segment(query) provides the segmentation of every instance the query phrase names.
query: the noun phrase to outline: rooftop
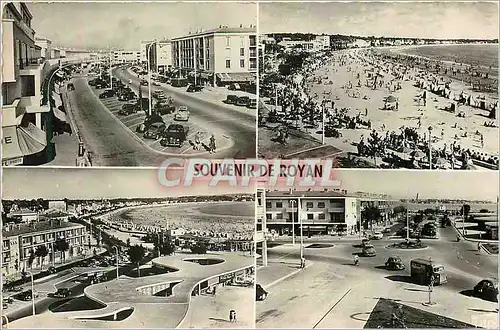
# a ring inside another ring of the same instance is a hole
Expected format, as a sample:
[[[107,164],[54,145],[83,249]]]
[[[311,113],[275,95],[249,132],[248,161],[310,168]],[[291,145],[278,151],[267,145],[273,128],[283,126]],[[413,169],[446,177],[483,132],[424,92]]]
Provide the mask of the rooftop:
[[[266,191],[266,197],[273,197],[277,198],[280,197],[284,198],[293,197],[300,198],[298,197],[315,198],[319,198],[342,197],[351,197],[349,195],[334,191]]]
[[[198,31],[192,32],[186,35],[180,37],[172,38],[172,40],[178,40],[191,37],[197,36],[201,36],[213,34],[220,34],[243,33],[256,33],[256,27],[253,26],[249,27],[242,27],[244,26],[237,27],[233,27],[221,26],[218,28]]]
[[[17,224],[11,229],[7,231],[2,227],[2,237],[10,237],[28,234],[32,233],[49,231],[57,229],[74,228],[79,227],[83,227],[82,225],[74,223],[69,222],[49,221],[40,221],[30,225],[24,224]]]

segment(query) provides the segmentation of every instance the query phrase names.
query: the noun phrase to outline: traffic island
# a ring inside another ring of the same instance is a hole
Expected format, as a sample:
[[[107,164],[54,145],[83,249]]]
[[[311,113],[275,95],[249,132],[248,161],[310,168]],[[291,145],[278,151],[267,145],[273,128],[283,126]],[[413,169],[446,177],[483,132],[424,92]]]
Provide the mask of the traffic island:
[[[393,300],[381,298],[377,303],[364,327],[365,329],[388,328],[475,328],[475,326],[470,324],[432,313],[426,311],[401,304]]]
[[[421,250],[426,249],[429,247],[420,241],[402,241],[404,242],[398,242],[389,245],[385,247],[389,249],[410,250]]]
[[[316,249],[323,248],[331,248],[335,246],[333,244],[319,243],[313,243],[315,244],[311,244],[304,247],[307,248],[312,248]]]

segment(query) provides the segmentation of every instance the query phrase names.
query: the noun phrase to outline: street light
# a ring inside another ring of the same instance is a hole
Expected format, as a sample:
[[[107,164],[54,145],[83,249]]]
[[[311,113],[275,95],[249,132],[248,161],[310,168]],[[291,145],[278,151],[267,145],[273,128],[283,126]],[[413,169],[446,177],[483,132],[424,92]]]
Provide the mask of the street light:
[[[110,46],[109,55],[109,69],[110,81],[110,85],[111,89],[113,89],[112,80],[112,63],[111,65],[112,61],[111,48]]]
[[[325,142],[325,112],[324,105],[320,106],[322,107],[322,143],[324,146]]]
[[[116,249],[116,275],[117,275],[116,279],[118,280],[119,276],[119,265],[118,261],[119,255],[118,247],[117,246],[113,246],[114,249]]]
[[[301,216],[299,214],[300,226],[300,257],[301,263],[302,265],[303,256],[304,252],[303,247],[303,220]],[[301,266],[305,267],[305,264]]]
[[[292,244],[295,245],[295,231],[294,227],[295,207],[298,201],[292,200],[290,202],[292,206]]]
[[[429,169],[432,170],[432,155],[431,138],[432,128],[430,125],[428,128],[429,136],[429,140],[428,144],[429,150]]]
[[[32,315],[34,316],[36,315],[35,304],[35,299],[34,284],[33,273],[30,271],[25,270],[21,273],[27,273],[30,275],[31,279],[31,286],[32,304]]]
[[[410,237],[409,224],[409,203],[407,203],[406,206],[406,217],[407,229],[407,233],[406,237],[409,242]]]
[[[149,115],[150,117],[152,113],[152,109],[151,90],[151,85],[150,58],[150,50],[152,45],[154,44],[156,45],[157,44],[157,40],[153,40],[152,42],[146,45],[147,68],[148,74],[148,99],[149,111]],[[138,88],[142,88],[140,84]]]

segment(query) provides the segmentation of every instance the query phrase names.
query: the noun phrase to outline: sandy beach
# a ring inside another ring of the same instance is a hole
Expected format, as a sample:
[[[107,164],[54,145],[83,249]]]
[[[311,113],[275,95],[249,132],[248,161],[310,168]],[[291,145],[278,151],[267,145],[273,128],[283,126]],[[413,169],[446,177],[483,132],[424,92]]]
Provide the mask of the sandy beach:
[[[442,110],[450,106],[453,100],[430,93],[425,106],[416,102],[416,98],[422,94],[422,89],[414,86],[417,72],[410,72],[404,80],[397,80],[401,88],[397,90],[390,90],[384,87],[386,83],[396,81],[396,77],[386,72],[382,78],[383,87],[375,89],[367,86],[364,82],[367,77],[367,70],[370,66],[366,51],[356,50],[348,50],[334,53],[333,57],[322,67],[314,71],[308,80],[307,92],[319,104],[330,100],[334,100],[334,107],[338,109],[345,109],[347,115],[354,117],[360,114],[363,120],[372,122],[371,128],[383,135],[391,131],[398,131],[402,126],[414,128],[421,136],[428,134],[428,127],[432,127],[433,140],[432,145],[434,149],[441,149],[455,143],[460,145],[462,149],[466,149],[488,156],[498,156],[498,128],[484,126],[484,122],[491,121],[488,117],[489,112],[481,109],[466,105],[460,105],[458,111],[465,113],[465,118],[457,117],[457,114]],[[356,144],[362,137],[366,138],[370,134],[370,129],[339,129],[343,137],[337,138],[326,138],[326,143],[333,145],[350,152],[356,152]],[[398,111],[383,110],[384,106],[384,100],[390,94],[398,100]],[[464,84],[453,80],[449,88],[457,93],[469,89]],[[483,135],[483,145],[481,145],[480,136]],[[474,97],[481,97],[475,93]],[[357,85],[358,80],[363,82]]]

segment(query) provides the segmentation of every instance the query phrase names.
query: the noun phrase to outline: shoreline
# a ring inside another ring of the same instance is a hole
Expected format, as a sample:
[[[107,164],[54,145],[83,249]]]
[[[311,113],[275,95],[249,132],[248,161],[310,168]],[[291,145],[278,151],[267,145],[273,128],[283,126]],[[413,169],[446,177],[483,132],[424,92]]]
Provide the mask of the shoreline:
[[[409,53],[404,51],[413,49],[435,47],[460,46],[466,46],[489,45],[495,46],[498,48],[500,44],[481,44],[468,43],[464,44],[446,44],[424,45],[405,45],[401,46],[379,47],[373,47],[379,49],[388,49],[390,52],[408,56],[413,57],[419,58],[431,61],[434,61],[446,63],[454,65],[464,65],[468,67],[478,67],[497,72],[498,76],[498,60],[497,62],[497,66],[491,66],[491,67],[483,65],[474,65],[467,63],[462,63],[450,60],[438,59],[423,55]]]

